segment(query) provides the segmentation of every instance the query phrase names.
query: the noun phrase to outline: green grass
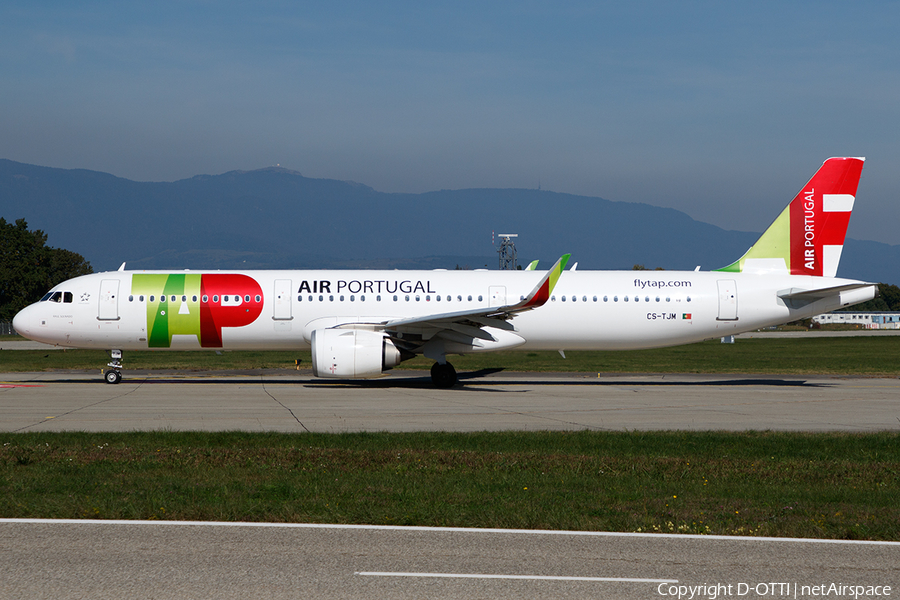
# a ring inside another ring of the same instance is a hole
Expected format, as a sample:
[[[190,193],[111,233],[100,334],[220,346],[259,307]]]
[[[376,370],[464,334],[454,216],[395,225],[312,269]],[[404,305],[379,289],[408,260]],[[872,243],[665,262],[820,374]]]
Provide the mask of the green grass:
[[[503,369],[517,371],[612,372],[821,374],[867,376],[900,376],[900,337],[874,335],[865,337],[831,338],[740,339],[733,344],[722,344],[717,340],[663,349],[611,352],[567,351],[565,360],[556,352],[499,352],[450,357],[458,371],[474,371],[484,369]],[[301,359],[301,366],[310,368],[310,352],[226,352],[220,355],[207,351],[195,352],[141,351],[124,353],[125,369],[160,369],[197,370],[294,368],[295,359]],[[101,369],[109,361],[104,351],[79,350],[51,350],[43,351],[1,350],[0,355],[0,371],[35,371],[61,369]],[[401,364],[401,369],[430,369],[432,361],[422,356]]]
[[[890,540],[900,540],[900,435],[894,433],[862,434],[634,432],[276,434],[151,432],[147,433],[36,433],[0,434],[0,517],[203,520],[337,523],[658,532]]]

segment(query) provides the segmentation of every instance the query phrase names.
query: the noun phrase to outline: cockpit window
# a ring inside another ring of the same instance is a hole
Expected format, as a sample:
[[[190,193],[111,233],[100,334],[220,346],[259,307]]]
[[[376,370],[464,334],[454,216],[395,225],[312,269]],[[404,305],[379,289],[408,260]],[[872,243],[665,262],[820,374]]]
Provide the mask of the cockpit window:
[[[40,302],[50,301],[59,303],[63,302],[68,303],[73,303],[73,292],[50,291],[43,296],[40,300]]]

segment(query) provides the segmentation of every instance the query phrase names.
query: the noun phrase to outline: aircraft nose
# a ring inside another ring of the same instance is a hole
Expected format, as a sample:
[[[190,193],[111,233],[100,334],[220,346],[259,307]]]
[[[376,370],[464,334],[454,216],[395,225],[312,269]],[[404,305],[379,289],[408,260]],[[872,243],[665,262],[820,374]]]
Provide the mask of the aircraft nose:
[[[17,313],[13,318],[12,325],[13,323],[13,329],[20,335],[27,337],[32,328],[31,323],[32,319],[29,317],[30,307],[26,307]]]

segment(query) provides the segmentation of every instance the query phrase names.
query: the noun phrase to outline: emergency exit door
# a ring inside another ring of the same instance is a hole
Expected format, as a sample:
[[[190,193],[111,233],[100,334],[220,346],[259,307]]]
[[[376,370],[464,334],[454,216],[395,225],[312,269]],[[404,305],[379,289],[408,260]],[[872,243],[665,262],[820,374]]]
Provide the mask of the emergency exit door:
[[[737,309],[737,293],[735,280],[720,280],[717,282],[718,288],[718,315],[717,319],[724,321],[738,320]]]
[[[291,304],[292,292],[291,280],[281,279],[275,281],[274,294],[274,305],[273,320],[292,320],[292,308]]]
[[[99,307],[98,320],[119,320],[118,309],[118,300],[119,280],[115,279],[103,279],[101,283],[99,299]]]
[[[506,286],[489,286],[489,307],[495,307],[504,306],[506,303]]]

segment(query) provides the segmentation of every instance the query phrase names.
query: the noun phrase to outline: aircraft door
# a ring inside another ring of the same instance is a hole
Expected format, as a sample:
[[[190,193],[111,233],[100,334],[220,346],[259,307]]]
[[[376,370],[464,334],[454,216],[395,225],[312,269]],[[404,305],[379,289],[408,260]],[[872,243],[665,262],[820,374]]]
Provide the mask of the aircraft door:
[[[506,304],[506,290],[505,286],[489,286],[489,307],[498,307]]]
[[[119,320],[118,309],[118,291],[120,282],[116,279],[103,279],[101,283],[99,299],[99,307],[98,320]]]
[[[737,309],[737,293],[735,280],[717,280],[718,292],[718,315],[717,320],[729,321],[738,320]]]
[[[273,320],[292,320],[292,308],[291,304],[292,294],[292,289],[291,280],[283,279],[275,280],[274,297]]]

